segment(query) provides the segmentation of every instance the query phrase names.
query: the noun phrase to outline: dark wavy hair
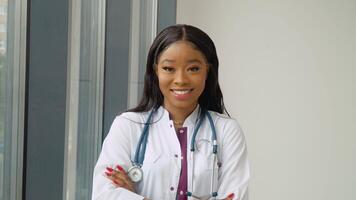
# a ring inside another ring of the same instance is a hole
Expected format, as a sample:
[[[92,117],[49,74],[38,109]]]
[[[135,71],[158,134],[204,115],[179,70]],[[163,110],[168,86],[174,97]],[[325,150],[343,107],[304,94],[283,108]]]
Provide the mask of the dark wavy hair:
[[[228,114],[224,105],[222,92],[221,91],[218,80],[218,73],[219,63],[214,43],[208,35],[198,28],[190,25],[179,24],[177,25],[169,26],[163,30],[157,35],[150,48],[147,59],[143,96],[139,104],[135,108],[128,110],[134,112],[143,112],[151,110],[153,108],[157,108],[163,104],[164,98],[160,90],[159,85],[158,78],[155,72],[155,68],[161,53],[165,50],[172,44],[178,41],[186,41],[190,43],[205,56],[209,66],[208,75],[206,81],[204,90],[198,100],[198,102],[202,111],[201,114],[205,113],[208,110],[215,111],[219,113],[224,113]]]

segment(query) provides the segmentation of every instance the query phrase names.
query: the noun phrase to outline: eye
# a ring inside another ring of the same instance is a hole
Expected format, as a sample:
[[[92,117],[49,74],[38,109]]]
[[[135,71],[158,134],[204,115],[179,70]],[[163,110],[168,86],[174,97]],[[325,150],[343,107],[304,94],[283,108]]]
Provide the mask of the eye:
[[[193,66],[188,69],[193,72],[198,72],[200,69],[200,67],[198,66]]]
[[[167,72],[173,72],[174,70],[174,68],[169,66],[163,66],[162,69]]]

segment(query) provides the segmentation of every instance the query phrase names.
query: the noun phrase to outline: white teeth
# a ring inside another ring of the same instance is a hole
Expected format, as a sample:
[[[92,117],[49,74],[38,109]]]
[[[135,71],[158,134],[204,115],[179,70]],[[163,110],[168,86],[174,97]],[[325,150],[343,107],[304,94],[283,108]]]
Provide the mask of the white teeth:
[[[180,95],[189,93],[191,90],[173,90],[174,93]]]

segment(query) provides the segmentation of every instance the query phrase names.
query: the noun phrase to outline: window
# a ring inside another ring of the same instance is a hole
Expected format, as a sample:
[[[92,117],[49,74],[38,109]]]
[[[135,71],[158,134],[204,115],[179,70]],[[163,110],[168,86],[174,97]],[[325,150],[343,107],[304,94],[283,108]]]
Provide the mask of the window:
[[[26,14],[25,5],[25,0],[0,0],[0,199],[20,200],[22,191],[22,167],[23,135],[24,98],[25,78],[25,41],[26,27],[24,27]]]
[[[88,1],[72,1],[72,6],[69,31],[70,35],[69,54],[69,75],[67,85],[67,100],[66,139],[64,183],[65,193],[65,199],[70,200],[83,200],[90,199],[91,195],[92,177],[93,171],[101,146],[102,124],[103,100],[104,62],[104,57],[105,5],[105,1],[90,0]]]
[[[10,107],[10,102],[6,98],[7,94],[12,91],[8,91],[6,76],[8,72],[7,66],[5,66],[6,54],[6,50],[5,46],[6,42],[6,33],[4,33],[5,28],[6,24],[6,15],[2,12],[7,5],[7,1],[0,1],[0,181],[1,179],[0,186],[0,195],[1,199],[4,199],[4,195],[5,191],[4,190],[6,182],[4,178],[5,172],[4,174],[5,164],[5,151],[5,139],[8,135],[7,133],[5,137],[5,131],[8,131],[5,128],[6,122],[6,118],[5,114],[8,112],[6,108]]]

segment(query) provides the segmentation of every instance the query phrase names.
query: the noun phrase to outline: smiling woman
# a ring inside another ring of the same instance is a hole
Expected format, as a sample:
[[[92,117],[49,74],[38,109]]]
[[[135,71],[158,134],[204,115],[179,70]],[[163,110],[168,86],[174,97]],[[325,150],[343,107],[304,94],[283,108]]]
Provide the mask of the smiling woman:
[[[185,115],[191,113],[198,104],[198,100],[205,87],[205,80],[207,79],[208,69],[208,64],[204,56],[200,51],[196,49],[192,43],[183,41],[179,42],[176,42],[171,45],[159,56],[158,65],[156,63],[156,72],[159,82],[159,87],[164,97],[164,101],[163,104],[166,109],[176,113],[180,108],[188,113],[183,114]],[[184,121],[183,118],[173,118],[173,121],[178,122]],[[179,116],[171,116],[175,117]]]
[[[166,28],[157,35],[148,53],[144,86],[144,93],[141,101],[138,106],[116,117],[104,142],[100,156],[94,171],[93,191],[92,200],[127,200],[157,199],[174,200],[201,199],[248,200],[249,166],[247,156],[246,144],[242,130],[236,120],[227,115],[224,104],[218,80],[218,70],[219,64],[214,43],[207,34],[195,27],[188,25],[175,25]]]

